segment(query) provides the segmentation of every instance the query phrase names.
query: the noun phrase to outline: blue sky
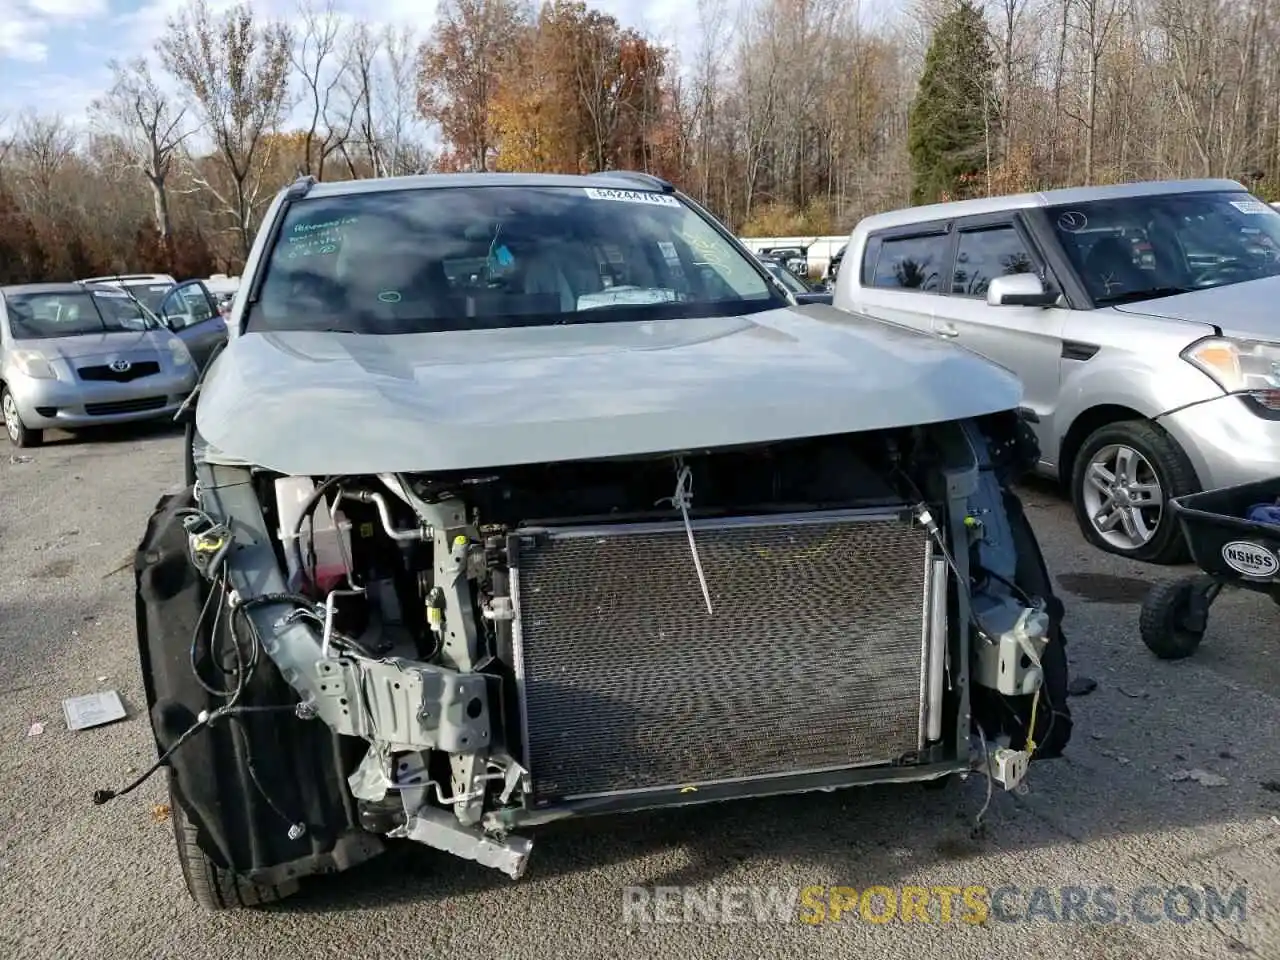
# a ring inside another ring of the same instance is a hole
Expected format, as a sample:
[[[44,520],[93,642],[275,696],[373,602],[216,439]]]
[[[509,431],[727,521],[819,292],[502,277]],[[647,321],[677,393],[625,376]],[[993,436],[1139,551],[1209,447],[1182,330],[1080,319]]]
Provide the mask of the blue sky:
[[[23,110],[62,114],[79,123],[90,100],[100,93],[107,81],[106,61],[113,57],[124,59],[149,52],[164,29],[166,19],[183,5],[183,0],[0,0],[0,125],[7,125]],[[625,25],[641,27],[665,40],[687,42],[696,31],[696,0],[592,0],[591,5],[617,16]],[[340,13],[381,23],[393,22],[412,23],[424,34],[434,17],[435,0],[334,0]],[[297,10],[297,0],[256,0],[253,7],[262,13],[288,17]],[[229,6],[228,0],[209,0],[213,8]]]

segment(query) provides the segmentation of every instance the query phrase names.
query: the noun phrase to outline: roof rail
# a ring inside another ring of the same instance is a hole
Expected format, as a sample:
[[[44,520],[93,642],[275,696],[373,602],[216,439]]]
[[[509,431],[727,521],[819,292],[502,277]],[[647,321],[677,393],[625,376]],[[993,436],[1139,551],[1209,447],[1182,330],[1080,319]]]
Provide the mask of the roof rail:
[[[286,196],[291,200],[303,198],[307,195],[317,182],[315,177],[311,175],[299,175],[295,181],[288,187]]]
[[[666,180],[651,174],[637,171],[621,170],[605,170],[595,172],[590,176],[605,177],[612,177],[631,180],[643,183],[651,188],[657,189],[665,193],[675,193],[675,186]]]

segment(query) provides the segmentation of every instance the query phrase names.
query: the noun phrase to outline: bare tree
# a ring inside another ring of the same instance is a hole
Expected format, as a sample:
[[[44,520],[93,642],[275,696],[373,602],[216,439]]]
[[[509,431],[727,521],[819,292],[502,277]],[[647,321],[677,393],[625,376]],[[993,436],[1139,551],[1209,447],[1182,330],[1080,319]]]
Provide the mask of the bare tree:
[[[387,26],[381,34],[382,58],[385,64],[385,81],[374,88],[375,114],[387,170],[392,176],[427,172],[432,160],[421,142],[421,121],[418,113],[416,84],[419,65],[419,41],[415,32],[406,26]]]
[[[996,0],[996,17],[999,24],[993,32],[994,47],[999,51],[1000,103],[999,117],[1001,128],[1001,156],[1006,157],[1012,153],[1016,124],[1015,118],[1017,97],[1020,90],[1024,89],[1021,80],[1026,57],[1018,47],[1018,39],[1022,28],[1028,16],[1032,0]]]
[[[351,136],[339,148],[352,179],[361,175],[356,161],[366,162],[372,176],[382,176],[385,172],[380,155],[378,134],[374,120],[374,92],[378,85],[379,56],[381,48],[380,38],[366,22],[356,23],[347,35],[344,46],[344,58],[348,68],[339,86],[339,92],[344,102],[344,112],[350,124]]]
[[[1124,15],[1123,0],[1064,0],[1068,5],[1066,19],[1067,26],[1076,34],[1080,46],[1081,72],[1083,76],[1082,105],[1076,110],[1063,111],[1082,125],[1085,137],[1083,162],[1085,183],[1092,183],[1095,179],[1099,92],[1103,82],[1102,64]]]
[[[29,207],[40,216],[54,219],[65,205],[57,191],[59,177],[75,155],[78,139],[75,133],[61,117],[43,115],[28,111],[19,117],[12,149],[18,163],[19,181],[24,187]]]
[[[157,232],[164,241],[172,235],[172,221],[169,206],[168,183],[179,147],[189,134],[184,125],[186,110],[175,105],[156,83],[144,58],[137,58],[124,64],[114,60],[107,62],[113,77],[113,84],[105,95],[93,101],[90,107],[90,115],[94,125],[119,141],[128,159],[144,176],[152,193]]]
[[[343,51],[347,67],[339,92],[343,112],[350,122],[350,135],[341,152],[352,177],[366,173],[378,177],[426,172],[432,162],[421,141],[421,122],[417,110],[418,37],[412,27],[391,25],[375,32],[368,24],[359,23],[348,33]]]
[[[725,69],[725,60],[732,31],[732,25],[727,0],[697,0],[698,42],[694,59],[694,99],[690,123],[696,130],[696,155],[699,172],[699,199],[704,203],[709,202],[711,185],[710,180],[712,169],[711,156],[723,93],[721,88]]]
[[[8,119],[8,115],[0,114],[0,178],[2,178],[5,164],[9,157],[12,151],[14,143],[13,136],[2,132],[6,125]]]
[[[768,10],[753,11],[752,19],[738,31],[737,76],[743,158],[745,166],[743,205],[743,219],[750,217],[780,122],[784,80],[783,61],[791,61],[789,52],[784,59],[784,48],[773,31],[773,18]]]
[[[258,24],[249,5],[242,3],[216,18],[206,0],[191,0],[188,6],[168,21],[166,38],[156,48],[163,64],[183,88],[203,122],[203,132],[213,145],[212,160],[224,177],[220,180],[192,169],[192,180],[214,198],[221,213],[228,217],[243,255],[247,255],[255,233],[257,216],[264,202],[264,171],[271,158],[270,136],[277,132],[288,105],[292,35],[286,24],[270,21]]]
[[[330,156],[340,151],[350,135],[355,117],[349,110],[344,117],[337,109],[337,95],[349,69],[342,40],[341,22],[331,0],[327,0],[323,8],[318,9],[308,0],[299,5],[299,17],[303,25],[299,45],[290,57],[303,85],[303,104],[308,118],[303,137],[303,172],[323,179],[325,166]]]

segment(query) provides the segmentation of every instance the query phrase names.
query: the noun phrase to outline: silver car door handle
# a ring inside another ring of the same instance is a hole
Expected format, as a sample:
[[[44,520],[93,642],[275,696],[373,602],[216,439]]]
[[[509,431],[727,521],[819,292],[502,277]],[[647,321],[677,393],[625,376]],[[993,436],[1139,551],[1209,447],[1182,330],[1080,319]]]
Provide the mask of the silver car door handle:
[[[959,331],[954,325],[947,323],[943,324],[938,324],[935,328],[937,334],[942,337],[949,338],[959,337]]]

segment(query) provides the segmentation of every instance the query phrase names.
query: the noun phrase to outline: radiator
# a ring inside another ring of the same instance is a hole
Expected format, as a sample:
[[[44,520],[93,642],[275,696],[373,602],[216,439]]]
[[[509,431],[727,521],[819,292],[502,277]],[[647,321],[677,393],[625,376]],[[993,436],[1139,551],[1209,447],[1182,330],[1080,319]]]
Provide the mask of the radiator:
[[[891,763],[922,748],[930,543],[927,532],[910,522],[905,509],[693,521],[693,531],[715,612],[709,616],[684,526],[681,522],[553,528],[511,535],[508,544],[515,611],[514,643],[530,804],[536,807],[576,799]]]

